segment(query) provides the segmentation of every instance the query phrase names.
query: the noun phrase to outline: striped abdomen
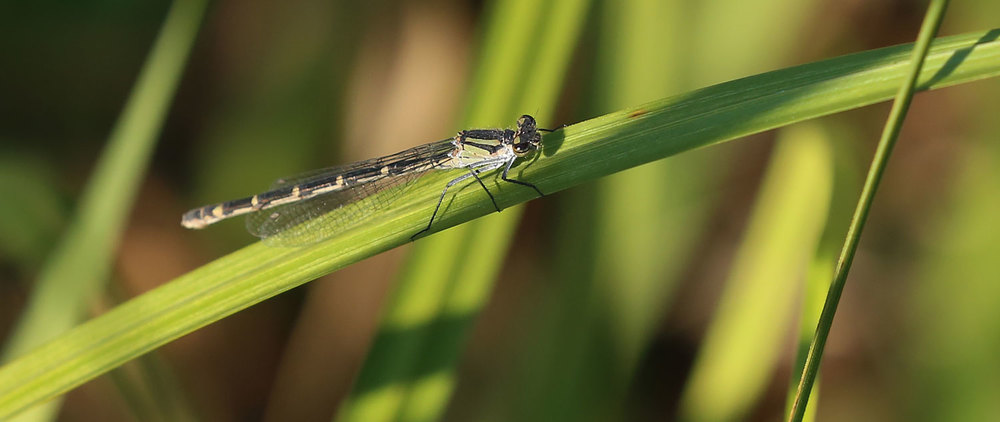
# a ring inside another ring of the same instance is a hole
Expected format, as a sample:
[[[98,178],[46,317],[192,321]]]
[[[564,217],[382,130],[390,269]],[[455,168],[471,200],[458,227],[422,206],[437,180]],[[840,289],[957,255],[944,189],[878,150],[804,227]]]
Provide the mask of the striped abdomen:
[[[191,210],[183,215],[181,224],[186,228],[199,229],[224,219],[307,199],[320,195],[338,191],[357,185],[370,183],[393,174],[390,166],[384,166],[379,168],[360,170],[347,174],[343,174],[306,182],[273,190],[253,196],[202,207]]]

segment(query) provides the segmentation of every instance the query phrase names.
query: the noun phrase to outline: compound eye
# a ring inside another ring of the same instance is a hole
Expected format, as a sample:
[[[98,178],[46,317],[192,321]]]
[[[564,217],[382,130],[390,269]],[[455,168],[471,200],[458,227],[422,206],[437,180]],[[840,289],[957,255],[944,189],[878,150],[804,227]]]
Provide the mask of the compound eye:
[[[513,145],[514,153],[520,155],[528,153],[531,149],[531,145],[527,143],[518,143]]]
[[[518,120],[518,128],[524,128],[530,130],[534,130],[536,124],[535,120],[532,116],[528,115],[522,115]]]

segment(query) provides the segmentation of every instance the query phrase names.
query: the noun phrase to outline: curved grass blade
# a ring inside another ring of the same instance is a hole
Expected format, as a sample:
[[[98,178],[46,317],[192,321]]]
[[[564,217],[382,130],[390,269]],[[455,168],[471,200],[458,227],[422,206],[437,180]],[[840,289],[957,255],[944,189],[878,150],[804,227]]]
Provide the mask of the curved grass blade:
[[[407,242],[412,234],[422,228],[447,175],[427,175],[409,196],[396,202],[399,207],[333,239],[303,248],[270,248],[258,243],[234,252],[121,305],[0,368],[0,419],[52,398],[135,357],[240,310],[364,258]],[[547,135],[542,157],[520,172],[546,193],[554,192],[631,167],[687,151],[796,122],[889,99],[905,77],[912,44],[859,53],[736,80],[589,120]],[[917,86],[923,91],[1000,75],[1000,29],[937,39],[928,53]],[[449,227],[496,211],[479,190],[465,188],[449,201],[437,229]],[[536,193],[500,186],[494,194],[498,202],[507,205],[535,198]]]

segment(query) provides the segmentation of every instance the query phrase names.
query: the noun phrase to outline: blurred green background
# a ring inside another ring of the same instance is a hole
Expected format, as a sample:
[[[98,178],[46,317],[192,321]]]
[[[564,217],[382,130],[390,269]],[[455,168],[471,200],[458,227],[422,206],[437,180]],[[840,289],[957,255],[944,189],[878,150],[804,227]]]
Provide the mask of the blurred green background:
[[[495,287],[465,346],[445,420],[775,420],[783,415],[799,329],[810,330],[867,165],[888,109],[884,103],[674,157],[530,203],[507,251],[481,244],[484,258],[504,260]],[[533,62],[538,38],[510,48],[511,57],[482,58],[483,30],[502,1],[390,1],[362,2],[297,0],[292,2],[218,1],[209,4],[114,257],[107,294],[85,306],[91,316],[254,240],[238,221],[196,233],[179,227],[180,214],[189,208],[258,192],[279,176],[394,152],[449,136],[458,126],[477,63]],[[997,80],[989,80],[917,95],[865,232],[825,357],[817,410],[819,420],[986,420],[1000,418],[1000,326],[1000,272],[994,261],[1000,254],[1000,128]],[[10,338],[41,270],[61,237],[172,3],[37,1],[0,4],[0,169],[0,338]],[[148,357],[69,392],[58,417],[63,420],[173,420],[328,420],[335,415],[366,355],[386,297],[409,245],[369,259],[244,311],[169,344]],[[910,1],[839,2],[818,0],[704,1],[596,0],[581,3],[580,28],[561,87],[555,117],[539,124],[555,127],[735,78],[914,39],[926,4]],[[981,0],[955,3],[946,16],[942,36],[999,27],[1000,3]],[[511,126],[522,110],[491,125]],[[522,19],[511,19],[504,27],[518,32]]]

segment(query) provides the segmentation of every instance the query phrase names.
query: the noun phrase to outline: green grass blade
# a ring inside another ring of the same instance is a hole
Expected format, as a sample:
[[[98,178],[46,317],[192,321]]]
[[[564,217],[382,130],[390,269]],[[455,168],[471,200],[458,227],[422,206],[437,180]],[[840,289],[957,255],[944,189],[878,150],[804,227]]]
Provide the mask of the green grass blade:
[[[454,371],[468,331],[489,296],[503,260],[493,255],[506,251],[521,214],[519,206],[417,243],[386,308],[376,339],[350,396],[337,415],[337,420],[437,420],[444,411],[455,385]],[[473,83],[463,127],[486,127],[513,121],[519,114],[532,113],[546,128],[574,47],[588,3],[574,0],[507,0],[496,3],[487,26],[480,59]],[[488,245],[490,253],[486,257],[476,245]],[[509,29],[509,22],[519,21],[517,32]],[[526,46],[530,46],[530,60],[514,59],[525,57]],[[483,195],[481,191],[470,189],[474,194]]]
[[[110,136],[108,143],[80,200],[76,216],[44,267],[27,306],[3,354],[3,361],[10,361],[73,327],[84,314],[85,307],[104,287],[120,236],[176,88],[199,27],[206,5],[204,0],[179,0],[172,6],[160,33],[131,94]],[[35,414],[41,419],[49,419],[44,410]],[[54,412],[58,406],[50,404],[47,411]]]
[[[843,127],[834,123],[822,124],[814,124],[814,132],[832,145],[834,150],[834,176],[832,197],[825,228],[815,253],[809,263],[806,273],[798,321],[799,333],[794,371],[789,378],[785,414],[790,412],[801,371],[804,366],[806,355],[814,333],[831,280],[830,275],[834,273],[836,259],[848,226],[853,209],[851,201],[855,199],[861,185],[860,171],[855,164],[855,151],[853,145],[835,140],[852,139],[856,138],[844,133]],[[812,394],[813,400],[807,408],[804,420],[810,421],[815,419],[815,415],[818,384],[815,384]]]
[[[764,394],[771,375],[781,365],[785,342],[783,327],[787,327],[802,274],[803,264],[809,257],[802,252],[813,250],[816,230],[827,210],[812,206],[828,202],[822,193],[799,188],[794,181],[811,180],[820,189],[828,184],[825,172],[829,160],[814,132],[799,126],[778,130],[773,136],[779,140],[772,152],[765,174],[789,174],[790,180],[776,180],[770,176],[763,181],[739,242],[713,317],[700,345],[681,397],[680,412],[686,420],[734,420],[746,415]],[[695,51],[708,52],[693,57],[692,79],[706,82],[724,80],[759,69],[773,69],[786,64],[801,48],[800,41],[787,35],[801,32],[811,17],[817,14],[822,6],[818,1],[767,0],[750,3],[711,0],[702,3],[700,32],[694,37]],[[755,147],[749,145],[719,150],[715,166],[739,170],[746,154],[754,155]],[[810,159],[817,167],[795,167],[792,162]],[[793,148],[782,145],[791,142],[809,144],[812,148]],[[795,209],[794,213],[782,217],[781,212]],[[717,30],[721,27],[730,28],[729,34]],[[731,169],[720,177],[733,177]],[[731,33],[746,35],[732,38]],[[778,206],[767,201],[782,202]],[[781,233],[792,234],[782,238]]]
[[[789,417],[790,421],[801,421],[804,416],[813,384],[817,375],[824,348],[851,265],[875,195],[900,131],[914,93],[918,86],[922,68],[930,58],[931,45],[943,18],[944,12],[947,8],[948,0],[936,0],[931,2],[914,46],[906,76],[897,94],[867,175],[860,197],[839,257],[836,269],[805,364]]]
[[[523,321],[508,340],[513,364],[496,365],[487,376],[498,391],[488,399],[494,420],[614,420],[622,405],[632,374],[674,285],[669,274],[686,257],[684,245],[698,232],[699,223],[680,216],[703,217],[700,205],[684,202],[685,194],[698,188],[676,189],[690,180],[706,181],[684,170],[695,166],[663,160],[587,184],[557,197],[558,208],[549,226],[546,246],[529,246],[544,255],[542,273],[526,281],[533,291],[530,310],[516,319]],[[597,1],[587,31],[598,34],[596,42],[588,43],[581,68],[594,67],[594,74],[583,85],[585,89],[573,95],[586,105],[571,107],[575,115],[597,115],[685,91],[679,82],[689,60],[683,52],[690,22],[677,1],[647,0]]]
[[[815,251],[827,216],[832,188],[833,161],[831,144],[814,127],[803,124],[784,129],[779,137],[766,174],[721,296],[716,314],[710,325],[681,400],[682,415],[684,420],[739,420],[746,417],[752,406],[763,393],[782,348],[807,264]]]
[[[596,353],[583,359],[582,367],[604,363],[603,354],[615,356],[615,370],[607,380],[597,375],[587,383],[607,387],[592,393],[600,396],[625,397],[634,371],[656,329],[679,279],[680,270],[689,257],[690,245],[701,234],[707,214],[708,196],[695,199],[713,180],[696,173],[710,171],[705,158],[682,162],[662,160],[599,180],[593,187],[595,218],[570,231],[560,247],[586,247],[594,250],[579,254],[593,256],[593,292],[580,303],[570,305],[582,311],[588,308],[594,315],[580,320],[596,322],[589,341],[578,345]],[[600,74],[594,85],[599,109],[603,111],[618,109],[682,91],[681,75],[690,69],[683,65],[685,40],[683,36],[690,23],[681,2],[665,2],[661,0],[607,1],[602,9],[602,40],[596,61]],[[595,238],[591,244],[582,245],[576,233],[593,230]],[[547,381],[549,389],[564,381],[560,376]],[[568,266],[579,266],[579,256],[569,256]],[[563,281],[568,285],[579,284],[582,280],[575,277]],[[594,412],[594,408],[579,406],[580,413]],[[537,404],[554,401],[536,396]],[[587,400],[596,405],[602,401]],[[547,335],[558,336],[558,331]]]
[[[502,381],[509,397],[497,399],[506,415],[497,419],[574,420],[628,419],[627,414],[635,409],[628,394],[633,385],[633,373],[665,313],[682,270],[696,252],[695,243],[709,218],[708,205],[718,198],[714,185],[727,175],[717,169],[732,167],[722,160],[743,147],[708,150],[643,165],[580,187],[562,196],[554,231],[560,234],[554,246],[545,250],[553,256],[549,277],[537,279],[543,302],[533,298],[532,313],[522,318],[531,322],[516,344],[531,344],[531,353],[519,353],[516,375]],[[814,5],[812,1],[769,0],[737,5],[724,0],[694,2],[653,0],[608,0],[598,6],[598,41],[594,55],[595,77],[587,84],[591,99],[585,115],[596,115],[679,92],[697,80],[697,86],[783,66],[795,44],[786,34],[795,32]],[[728,33],[747,34],[733,39]]]
[[[270,248],[256,243],[219,259],[125,303],[0,368],[0,419],[56,396],[139,355],[226,316],[351,263],[402,244],[424,224],[442,185],[452,174],[430,174],[397,207],[370,218],[369,223],[320,244],[302,248]],[[542,157],[530,165],[519,165],[516,171],[546,192],[554,192],[650,161],[784,125],[889,99],[905,78],[912,44],[860,53],[740,79],[579,123],[546,137]],[[929,51],[917,87],[932,89],[1000,75],[1000,30],[940,38]],[[445,210],[436,228],[442,229],[494,212],[491,205],[478,189],[461,189]],[[533,199],[533,192],[494,185],[496,199],[504,206]]]

